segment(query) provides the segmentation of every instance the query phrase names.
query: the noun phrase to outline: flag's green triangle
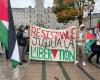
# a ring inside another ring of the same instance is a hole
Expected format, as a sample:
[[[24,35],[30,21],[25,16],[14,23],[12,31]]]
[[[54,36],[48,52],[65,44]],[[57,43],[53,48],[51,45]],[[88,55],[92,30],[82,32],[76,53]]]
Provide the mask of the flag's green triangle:
[[[12,60],[12,67],[15,68],[17,67],[18,63],[18,61]]]
[[[95,37],[92,33],[88,32],[87,32],[86,45],[85,44],[86,53],[89,54],[91,53],[91,46],[95,41]]]
[[[6,47],[4,48],[8,49],[8,31],[6,27],[2,22],[1,20],[0,23],[0,42],[2,42],[2,44]]]

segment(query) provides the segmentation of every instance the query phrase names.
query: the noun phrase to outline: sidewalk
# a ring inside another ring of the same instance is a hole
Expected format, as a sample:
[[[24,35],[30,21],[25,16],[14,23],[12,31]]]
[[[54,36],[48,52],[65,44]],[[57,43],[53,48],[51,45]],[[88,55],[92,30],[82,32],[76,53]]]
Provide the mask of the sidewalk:
[[[86,66],[82,66],[81,64],[75,66],[73,63],[69,63],[63,62],[62,63],[58,62],[40,61],[32,61],[29,63],[24,63],[23,65],[19,66],[15,69],[12,68],[11,63],[12,62],[6,62],[6,61],[2,56],[4,55],[0,55],[0,80],[100,80],[100,66],[98,65],[97,65],[98,67],[95,66],[89,63],[88,62]]]

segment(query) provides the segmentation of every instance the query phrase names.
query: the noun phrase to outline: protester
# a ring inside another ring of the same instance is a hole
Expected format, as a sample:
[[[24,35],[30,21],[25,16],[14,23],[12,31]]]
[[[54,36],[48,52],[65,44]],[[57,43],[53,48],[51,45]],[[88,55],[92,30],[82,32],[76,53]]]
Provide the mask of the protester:
[[[85,60],[85,46],[86,36],[86,32],[84,24],[81,24],[78,32],[77,45],[77,50],[78,54],[77,59],[75,62],[75,64],[79,63],[79,61],[82,61],[82,64],[85,65],[86,65]]]
[[[27,42],[24,48],[24,55],[22,56],[25,56],[28,51],[29,53],[29,27],[31,26],[26,26],[23,33],[23,37],[25,38]]]
[[[26,26],[23,33],[23,36],[28,39],[29,37],[29,27],[31,26]]]
[[[18,45],[19,49],[20,59],[21,63],[20,61],[20,66],[24,60],[25,62],[25,57],[23,56],[24,54],[24,46],[26,46],[27,41],[26,40],[23,36],[23,32],[24,28],[23,26],[20,26],[19,30],[18,28],[17,37]]]
[[[96,62],[98,64],[100,64],[99,60],[100,54],[100,28],[95,28],[95,31],[94,31],[96,35],[96,40],[91,46],[92,53],[88,59],[89,62],[92,63],[91,59],[96,55],[97,55]]]

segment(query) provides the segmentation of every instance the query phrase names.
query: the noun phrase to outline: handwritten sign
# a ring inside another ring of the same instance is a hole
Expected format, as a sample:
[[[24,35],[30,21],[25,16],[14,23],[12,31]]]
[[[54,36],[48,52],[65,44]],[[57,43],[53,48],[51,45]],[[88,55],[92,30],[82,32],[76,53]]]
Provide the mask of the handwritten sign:
[[[30,31],[30,59],[37,60],[42,60],[57,61],[75,61],[76,57],[76,40],[75,42],[76,38],[76,27],[74,26],[64,30],[56,30],[46,29],[35,26],[31,26]]]

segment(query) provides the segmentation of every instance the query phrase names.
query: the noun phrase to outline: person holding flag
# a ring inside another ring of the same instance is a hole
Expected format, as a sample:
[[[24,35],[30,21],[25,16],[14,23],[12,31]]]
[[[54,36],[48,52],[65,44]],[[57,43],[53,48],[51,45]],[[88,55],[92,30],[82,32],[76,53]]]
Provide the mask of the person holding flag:
[[[96,27],[94,33],[95,31],[96,36],[96,40],[91,46],[92,53],[88,59],[89,62],[92,63],[91,59],[96,55],[97,55],[96,63],[99,64],[100,64],[99,58],[100,56],[100,28],[98,27]]]
[[[26,62],[25,59],[25,52],[24,52],[26,44],[27,44],[27,41],[25,37],[23,36],[24,26],[20,26],[16,35],[18,43],[19,51],[20,57],[20,61],[19,65],[22,65],[22,62]]]

